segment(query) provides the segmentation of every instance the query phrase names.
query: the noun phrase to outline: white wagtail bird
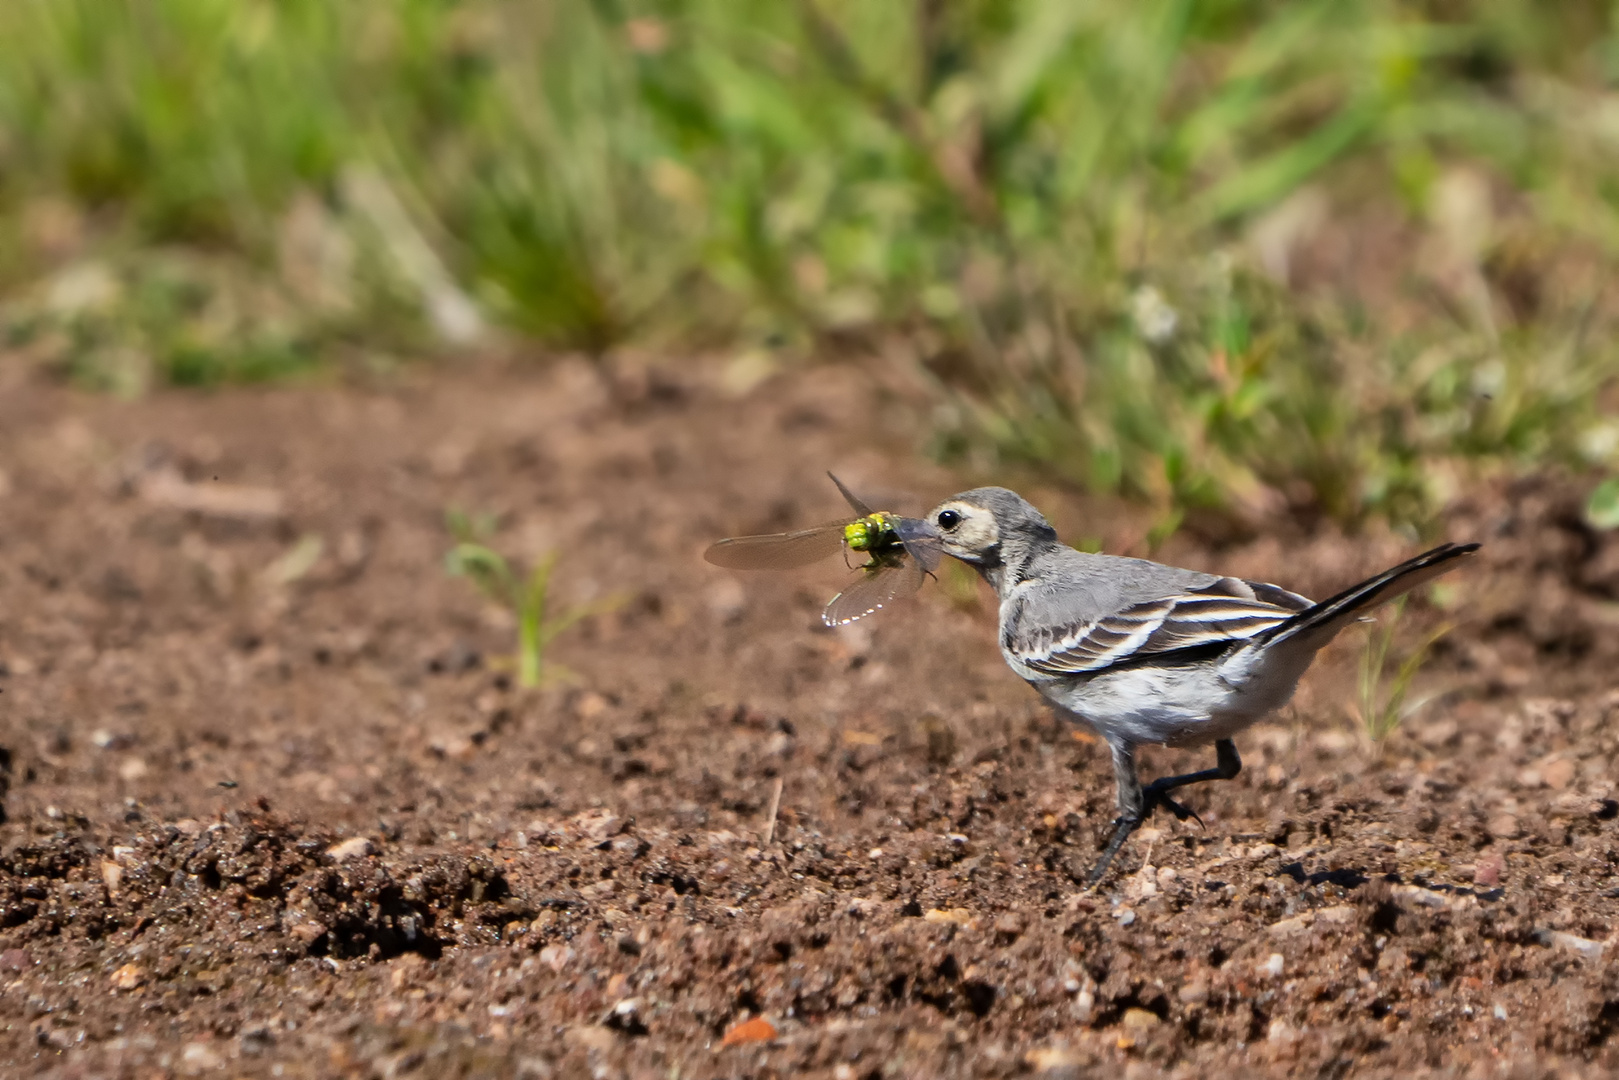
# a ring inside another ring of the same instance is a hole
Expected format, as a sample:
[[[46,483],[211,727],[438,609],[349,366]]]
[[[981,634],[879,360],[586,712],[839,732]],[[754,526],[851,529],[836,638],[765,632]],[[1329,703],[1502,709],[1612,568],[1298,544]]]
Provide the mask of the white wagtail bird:
[[[1369,608],[1395,599],[1452,568],[1479,544],[1444,544],[1318,603],[1275,585],[1183,569],[1139,559],[1084,553],[1062,544],[1042,514],[1010,489],[987,487],[964,492],[938,505],[926,520],[940,532],[943,551],[977,569],[999,596],[999,641],[1008,665],[1066,715],[1095,729],[1109,744],[1117,786],[1118,815],[1113,834],[1087,884],[1099,883],[1124,842],[1159,805],[1185,820],[1197,816],[1168,795],[1185,785],[1237,776],[1242,764],[1231,737],[1287,702],[1318,651]],[[1143,744],[1191,746],[1211,743],[1216,747],[1216,767],[1141,784],[1136,771],[1136,749]]]

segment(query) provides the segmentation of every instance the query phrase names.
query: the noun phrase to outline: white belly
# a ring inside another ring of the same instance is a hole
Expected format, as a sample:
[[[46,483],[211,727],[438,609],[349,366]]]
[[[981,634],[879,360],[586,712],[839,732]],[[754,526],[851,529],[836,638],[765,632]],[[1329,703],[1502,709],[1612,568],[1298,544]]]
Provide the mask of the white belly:
[[[1160,743],[1172,746],[1198,745],[1234,735],[1287,702],[1314,653],[1282,655],[1266,650],[1257,666],[1255,654],[1244,649],[1219,663],[1174,670],[1141,666],[1103,673],[1087,680],[1059,679],[1033,684],[1050,700],[1081,718],[1111,742],[1138,744]]]

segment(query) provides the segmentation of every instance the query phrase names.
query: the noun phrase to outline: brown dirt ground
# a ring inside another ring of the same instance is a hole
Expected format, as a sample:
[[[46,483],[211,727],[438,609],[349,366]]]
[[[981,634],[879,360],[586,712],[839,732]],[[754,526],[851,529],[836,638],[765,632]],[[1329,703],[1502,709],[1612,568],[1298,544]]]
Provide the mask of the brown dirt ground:
[[[1400,640],[1455,619],[1417,688],[1436,697],[1377,755],[1346,716],[1360,634],[1329,650],[1289,711],[1241,738],[1245,772],[1190,796],[1207,827],[1160,821],[1128,846],[1115,876],[1094,895],[1075,886],[1111,820],[1111,778],[1101,747],[1060,727],[999,661],[989,605],[957,579],[845,632],[823,631],[816,616],[844,569],[742,578],[700,562],[709,539],[825,519],[839,510],[825,467],[878,496],[909,489],[926,502],[974,481],[917,460],[911,405],[844,367],[779,378],[738,397],[699,367],[671,374],[563,363],[540,372],[489,369],[380,387],[160,395],[134,404],[84,397],[0,367],[0,738],[9,785],[0,832],[0,1060],[7,1075],[642,1078],[1308,1075],[1598,1076],[1619,1069],[1619,692],[1614,691],[1619,542],[1579,525],[1577,485],[1554,480],[1486,483],[1447,515],[1449,536],[1485,540],[1483,557],[1449,581],[1448,615],[1413,605]],[[521,694],[501,666],[512,623],[442,570],[450,506],[500,513],[496,545],[516,554],[563,550],[556,588],[571,603],[623,593],[621,606],[570,631],[555,647],[572,680]],[[1162,556],[1324,594],[1413,550],[1399,537],[1293,533],[1214,549],[1182,536]],[[1067,534],[1140,547],[1138,514],[1051,491],[1034,493]],[[1162,751],[1148,770],[1183,769],[1208,755]],[[779,782],[781,807],[767,842],[767,808]]]

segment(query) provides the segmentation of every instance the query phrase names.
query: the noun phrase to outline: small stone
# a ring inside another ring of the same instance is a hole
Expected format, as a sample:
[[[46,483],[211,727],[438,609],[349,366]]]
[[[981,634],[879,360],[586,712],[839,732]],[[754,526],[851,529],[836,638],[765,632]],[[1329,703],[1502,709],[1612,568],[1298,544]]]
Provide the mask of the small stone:
[[[1543,783],[1554,789],[1564,789],[1573,781],[1575,774],[1575,762],[1567,758],[1561,758],[1546,765],[1541,771]]]
[[[1492,889],[1500,886],[1505,867],[1504,858],[1500,853],[1489,852],[1480,856],[1475,864],[1472,879],[1475,885]]]
[[[554,944],[541,949],[539,956],[540,961],[547,966],[554,972],[559,974],[567,968],[574,958],[575,954],[574,950],[568,945]]]
[[[722,1045],[727,1047],[742,1044],[764,1042],[768,1042],[776,1038],[778,1033],[774,1025],[762,1017],[756,1017],[737,1024],[727,1030],[722,1039]]]
[[[967,925],[972,921],[972,914],[970,910],[962,908],[950,909],[939,909],[935,908],[924,912],[923,917],[925,923]]]
[[[406,952],[393,961],[389,977],[392,990],[398,992],[407,988],[426,971],[427,962],[420,954]]]
[[[1315,913],[1317,921],[1335,924],[1347,924],[1352,923],[1357,919],[1358,909],[1352,905],[1336,905],[1326,908],[1318,909]]]
[[[288,934],[296,940],[307,946],[318,940],[328,932],[328,928],[323,924],[317,921],[310,920],[297,923],[288,929]]]
[[[1210,991],[1207,981],[1199,977],[1195,977],[1181,987],[1177,993],[1178,998],[1183,1005],[1201,1005],[1207,1002],[1210,995]]]
[[[1121,1026],[1128,1032],[1134,1035],[1139,1035],[1151,1030],[1161,1022],[1159,1017],[1151,1011],[1137,1007],[1131,1007],[1126,1010],[1121,1020]]]
[[[118,862],[110,860],[102,860],[100,864],[100,871],[105,885],[109,893],[116,894],[120,886],[123,871],[122,867]]]
[[[1491,819],[1487,824],[1487,829],[1490,835],[1496,839],[1509,840],[1518,838],[1521,834],[1520,826],[1516,817],[1510,814],[1501,814]]]
[[[587,721],[593,720],[601,716],[608,710],[610,703],[606,697],[594,691],[586,690],[579,694],[574,703],[574,711],[577,718]]]
[[[27,950],[19,948],[13,948],[0,953],[0,971],[15,973],[20,973],[29,970],[34,964],[33,958]]]
[[[224,1062],[218,1051],[208,1042],[196,1041],[187,1044],[181,1054],[181,1070],[193,1074],[213,1071],[222,1067]]]
[[[1273,977],[1280,977],[1284,971],[1285,959],[1281,953],[1273,953],[1262,963],[1257,966],[1257,974]]]
[[[375,853],[375,847],[369,839],[362,836],[350,838],[333,845],[327,849],[326,853],[328,857],[337,862],[366,857]]]
[[[1125,907],[1120,909],[1114,913],[1114,916],[1119,923],[1121,927],[1127,927],[1133,924],[1136,919],[1136,915],[1132,908]]]
[[[1307,911],[1291,918],[1284,919],[1270,925],[1269,932],[1274,936],[1287,936],[1304,932],[1313,924],[1315,913]]]
[[[1074,1048],[1061,1044],[1031,1049],[1024,1054],[1024,1062],[1037,1073],[1076,1075],[1079,1068],[1092,1064],[1092,1059]]]
[[[1022,916],[1016,912],[1009,911],[998,917],[994,925],[995,932],[1005,938],[1014,939],[1023,933],[1024,923]]]
[[[1563,951],[1575,954],[1592,961],[1601,961],[1606,947],[1606,943],[1559,931],[1538,933],[1537,938],[1541,943]]]
[[[110,982],[114,989],[126,991],[133,990],[143,985],[147,980],[147,976],[143,968],[134,963],[128,963],[117,969],[110,977]]]
[[[573,820],[573,824],[589,841],[599,844],[619,834],[625,826],[625,821],[618,815],[608,810],[593,810],[577,815]]]
[[[1277,854],[1278,849],[1275,845],[1268,843],[1261,843],[1255,845],[1247,851],[1247,857],[1252,860],[1261,860]]]
[[[137,781],[145,777],[149,771],[146,762],[141,757],[131,757],[119,763],[117,771],[120,778],[127,783]]]
[[[1430,749],[1437,749],[1450,743],[1459,731],[1459,725],[1454,718],[1446,717],[1415,729],[1413,733],[1418,741]]]
[[[1273,1044],[1291,1043],[1295,1037],[1295,1033],[1285,1020],[1278,1019],[1271,1022],[1267,1031],[1267,1041]]]

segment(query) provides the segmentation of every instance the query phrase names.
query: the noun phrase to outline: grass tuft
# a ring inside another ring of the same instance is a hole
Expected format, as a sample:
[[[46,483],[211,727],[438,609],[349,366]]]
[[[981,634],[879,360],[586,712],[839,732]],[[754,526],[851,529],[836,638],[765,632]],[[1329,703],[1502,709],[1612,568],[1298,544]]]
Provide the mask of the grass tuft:
[[[612,597],[593,603],[559,608],[551,602],[551,584],[560,553],[550,551],[538,559],[525,575],[512,567],[508,560],[483,542],[494,529],[494,521],[486,516],[472,516],[453,510],[446,513],[446,522],[455,543],[446,556],[446,572],[467,578],[485,598],[507,609],[515,617],[518,633],[515,661],[518,685],[529,689],[567,674],[555,665],[546,665],[547,647],[562,633],[585,618],[612,610],[622,604],[622,597]]]
[[[1390,605],[1384,618],[1369,628],[1360,661],[1357,705],[1360,722],[1367,738],[1379,751],[1415,708],[1405,706],[1411,684],[1435,644],[1454,628],[1448,622],[1434,630],[1390,669],[1390,652],[1403,617],[1407,597],[1403,597]]]

